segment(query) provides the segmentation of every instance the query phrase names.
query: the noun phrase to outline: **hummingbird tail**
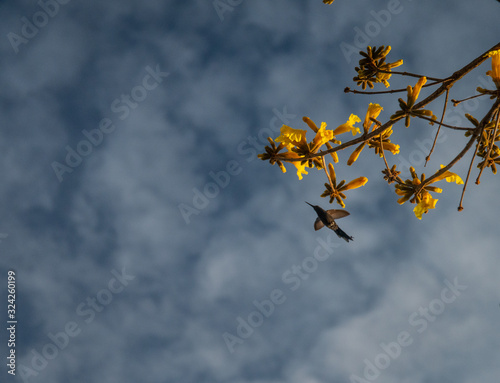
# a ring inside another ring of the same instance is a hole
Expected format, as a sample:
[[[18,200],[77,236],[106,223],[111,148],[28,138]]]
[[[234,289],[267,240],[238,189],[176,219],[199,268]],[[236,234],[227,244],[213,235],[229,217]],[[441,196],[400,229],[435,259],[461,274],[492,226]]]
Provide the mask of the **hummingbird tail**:
[[[353,237],[352,237],[348,235],[339,227],[338,226],[335,230],[334,228],[335,233],[337,234],[339,238],[343,238],[346,242],[349,242],[349,240],[353,241]]]

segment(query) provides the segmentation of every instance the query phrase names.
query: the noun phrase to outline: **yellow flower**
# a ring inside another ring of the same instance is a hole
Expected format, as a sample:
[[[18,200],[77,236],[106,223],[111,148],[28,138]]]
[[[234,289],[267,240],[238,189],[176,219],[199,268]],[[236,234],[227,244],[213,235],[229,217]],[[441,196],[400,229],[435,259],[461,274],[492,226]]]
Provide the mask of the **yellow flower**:
[[[311,129],[314,133],[317,133],[318,129],[316,125],[309,117],[305,116],[302,119]]]
[[[359,128],[355,127],[354,124],[361,122],[361,120],[357,115],[351,114],[347,122],[337,127],[333,132],[334,135],[337,135],[342,134],[346,132],[351,131],[353,136],[354,136],[361,133]]]
[[[284,124],[280,129],[281,135],[274,140],[277,142],[281,142],[287,144],[297,145],[302,142],[306,142],[306,130],[294,129]]]
[[[360,177],[350,181],[350,182],[339,189],[340,191],[344,191],[353,189],[358,188],[365,185],[368,181],[368,178],[364,177]]]
[[[401,97],[398,100],[401,109],[397,111],[390,117],[391,120],[395,120],[405,116],[405,126],[409,128],[411,117],[424,117],[431,120],[429,123],[432,126],[437,118],[431,110],[421,109],[415,109],[414,107],[417,99],[422,88],[425,84],[427,80],[425,76],[419,79],[414,87],[410,86],[407,86],[407,99],[406,103]]]
[[[286,169],[284,165],[281,161],[277,161],[278,165],[284,174],[285,172],[286,174]]]
[[[486,74],[492,78],[498,90],[499,88],[500,90],[500,50],[496,50],[491,52],[490,53],[489,51],[488,56],[492,58],[492,69],[491,71],[487,71]]]
[[[400,151],[400,145],[395,144],[390,142],[383,142],[382,145],[383,149],[389,151],[394,155],[398,154]]]
[[[356,81],[358,86],[362,86],[363,91],[368,86],[373,89],[375,83],[382,83],[387,87],[391,86],[388,81],[391,77],[392,73],[392,68],[402,65],[403,60],[399,60],[393,63],[386,62],[386,57],[391,50],[391,46],[387,46],[374,47],[368,46],[365,52],[359,52],[363,58],[359,60],[359,67],[355,68],[358,74],[353,80]]]
[[[418,97],[422,87],[427,81],[426,77],[425,76],[420,78],[419,79],[416,84],[413,88],[410,86],[407,87],[408,97],[408,105],[413,106],[416,101]]]
[[[452,172],[448,171],[446,171],[431,182],[436,182],[442,180],[442,179],[446,179],[447,182],[454,182],[457,184],[462,184],[464,183],[460,176]],[[445,166],[441,164],[440,167],[442,168],[446,167]]]
[[[276,162],[284,174],[286,171],[286,169],[281,161],[276,158],[277,154],[286,146],[282,143],[281,143],[277,146],[270,136],[269,138],[268,136],[268,140],[271,146],[266,146],[265,149],[266,152],[258,155],[257,157],[264,161],[268,159],[272,166],[273,166]]]
[[[300,181],[301,180],[303,179],[303,174],[308,174],[308,172],[304,169],[308,166],[307,161],[304,161],[304,163],[300,163],[303,161],[295,161],[291,163],[297,168],[297,175]],[[293,146],[292,144],[288,144],[287,147],[288,151],[284,153],[282,153],[282,156],[286,159],[297,159],[301,157],[296,153],[292,151],[290,151]],[[286,168],[280,166],[284,174],[286,172]]]
[[[312,142],[313,143],[313,147],[312,151],[314,152],[320,148],[321,146],[334,138],[334,132],[331,130],[326,130],[327,123],[323,122],[322,121],[320,129],[316,132],[316,135]]]
[[[372,118],[376,119],[379,116],[380,112],[384,109],[378,104],[369,103],[368,109],[363,124],[364,131],[367,133],[373,122],[371,119]]]
[[[438,200],[439,199],[434,199],[430,194],[426,192],[423,196],[421,200],[413,210],[415,214],[418,219],[422,219],[422,215],[428,212],[429,209],[434,209]]]
[[[403,204],[410,199],[413,194],[414,193],[410,190],[406,189],[396,188],[395,191],[397,195],[401,196],[403,196],[396,201],[401,205]]]
[[[360,177],[346,184],[345,180],[340,181],[337,185],[337,183],[335,171],[333,166],[330,162],[328,165],[329,171],[329,179],[330,183],[325,183],[326,190],[321,195],[321,197],[329,197],[331,204],[335,199],[340,206],[345,207],[344,199],[346,198],[345,191],[361,187],[369,180],[365,177]]]
[[[305,169],[307,166],[307,161],[304,161],[303,165],[301,162],[297,161],[292,163],[297,167],[297,175],[300,181],[301,180],[303,179],[302,174],[308,174],[308,173]]]
[[[390,88],[390,83],[387,81],[391,78],[392,74],[390,73],[378,72],[376,76],[378,82],[382,82],[385,86],[386,88]],[[386,70],[390,70],[395,67],[397,67],[403,64],[403,60],[401,59],[393,63],[389,63],[386,67]]]
[[[348,167],[349,166],[357,160],[366,143],[364,142],[361,144],[360,144],[350,156],[347,162]]]
[[[395,193],[402,197],[398,199],[398,204],[402,204],[409,200],[413,203],[417,204],[413,211],[418,219],[422,219],[422,215],[428,212],[428,210],[436,208],[437,199],[433,198],[430,192],[441,193],[442,189],[432,186],[425,186],[419,190],[419,185],[425,180],[425,176],[423,173],[419,178],[413,167],[410,168],[412,179],[408,179],[402,183],[395,185]],[[446,172],[450,174],[445,173],[437,179],[432,180],[431,182],[435,182],[448,177],[453,182],[459,182],[460,178],[453,173]]]
[[[318,133],[319,130],[314,122],[308,117],[304,116],[302,119],[313,131],[313,132]],[[335,152],[330,153],[330,154],[334,162],[337,163],[339,162],[338,156],[336,152]],[[326,145],[327,149],[332,149],[332,146],[330,142],[326,142]],[[340,144],[340,141],[335,140],[335,139],[334,135],[330,140],[335,143]],[[326,123],[324,123],[325,125],[326,127]]]

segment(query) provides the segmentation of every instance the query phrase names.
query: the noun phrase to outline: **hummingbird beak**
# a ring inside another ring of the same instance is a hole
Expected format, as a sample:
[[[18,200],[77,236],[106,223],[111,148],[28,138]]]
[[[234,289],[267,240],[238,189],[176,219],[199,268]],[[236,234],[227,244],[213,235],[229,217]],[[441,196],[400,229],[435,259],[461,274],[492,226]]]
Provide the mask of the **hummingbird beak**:
[[[306,203],[310,206],[314,208],[314,205],[312,205],[306,201],[304,202]]]

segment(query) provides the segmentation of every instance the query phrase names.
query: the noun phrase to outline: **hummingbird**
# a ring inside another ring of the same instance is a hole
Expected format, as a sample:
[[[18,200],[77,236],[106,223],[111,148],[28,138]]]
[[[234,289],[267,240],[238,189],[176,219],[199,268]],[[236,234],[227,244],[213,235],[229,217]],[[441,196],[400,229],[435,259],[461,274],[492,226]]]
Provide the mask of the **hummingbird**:
[[[345,210],[337,209],[332,209],[326,211],[317,205],[313,205],[305,201],[309,205],[314,209],[318,216],[314,223],[315,230],[318,230],[325,226],[329,228],[335,232],[339,238],[343,238],[347,242],[354,239],[348,235],[336,224],[335,219],[339,219],[346,216],[351,214]]]

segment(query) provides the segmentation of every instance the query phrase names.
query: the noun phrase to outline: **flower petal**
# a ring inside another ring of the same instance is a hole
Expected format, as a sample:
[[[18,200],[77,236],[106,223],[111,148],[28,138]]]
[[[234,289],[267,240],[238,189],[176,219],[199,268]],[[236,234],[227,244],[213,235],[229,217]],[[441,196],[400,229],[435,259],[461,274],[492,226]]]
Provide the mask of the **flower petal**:
[[[286,125],[283,125],[280,130],[281,134],[278,138],[275,139],[276,142],[282,142],[286,144],[290,144],[295,145],[299,144],[301,142],[305,142],[306,138],[306,130],[294,129]]]
[[[376,104],[370,103],[368,107],[367,111],[363,125],[365,132],[369,132],[368,131],[370,127],[373,123],[370,118],[372,118],[376,119],[380,113],[383,109],[379,104]]]
[[[360,129],[354,126],[357,123],[361,122],[361,120],[357,115],[353,114],[351,114],[347,122],[337,127],[333,132],[334,135],[338,135],[350,131],[352,132],[353,136],[360,133]]]
[[[411,96],[409,100],[410,102],[408,103],[413,104],[414,104],[418,97],[422,87],[427,81],[426,77],[424,76],[422,77],[420,77],[416,84],[412,89]]]
[[[313,140],[313,147],[315,148],[314,152],[318,149],[324,144],[334,138],[334,134],[332,130],[326,130],[326,128],[327,124],[323,121],[319,130],[318,130],[314,139]]]
[[[429,193],[425,193],[424,197],[422,199],[413,210],[415,214],[418,219],[422,219],[422,215],[428,212],[428,210],[433,209],[434,209],[438,200],[439,199],[434,199]]]
[[[442,180],[442,179],[446,179],[447,182],[454,182],[457,184],[462,184],[464,183],[460,176],[452,172],[448,171],[447,171],[435,179],[434,180],[433,182],[436,182]],[[445,166],[441,164],[440,167],[442,168],[446,167]]]
[[[305,169],[307,166],[307,161],[302,164],[301,163],[300,161],[296,161],[292,163],[296,166],[297,170],[297,175],[299,179],[300,180],[304,179],[303,178],[302,174],[308,174],[308,173]]]

